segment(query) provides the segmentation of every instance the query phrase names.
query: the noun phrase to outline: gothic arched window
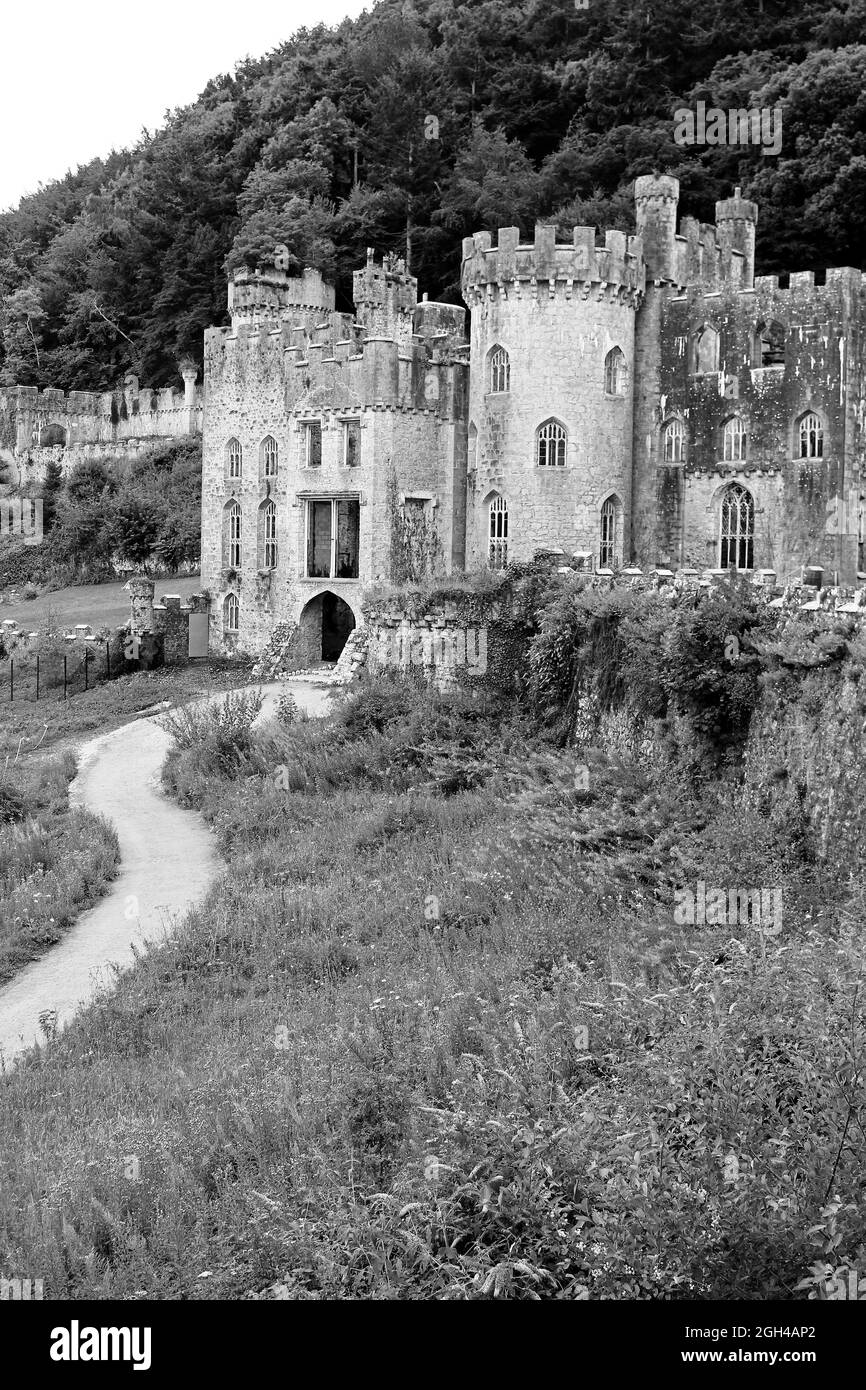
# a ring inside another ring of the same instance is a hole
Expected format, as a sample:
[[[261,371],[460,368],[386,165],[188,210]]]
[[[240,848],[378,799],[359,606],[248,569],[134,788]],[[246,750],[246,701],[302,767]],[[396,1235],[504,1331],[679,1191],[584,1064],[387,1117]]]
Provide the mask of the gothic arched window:
[[[237,594],[229,593],[224,601],[223,608],[223,623],[224,631],[228,634],[236,634],[239,630],[239,600]]]
[[[731,484],[722,494],[720,517],[720,541],[719,568],[754,569],[754,501],[750,492],[739,484]]]
[[[276,478],[278,471],[278,445],[273,436],[267,435],[262,441],[260,448],[260,457],[262,476],[266,479]]]
[[[242,476],[242,446],[237,438],[233,437],[227,442],[226,451],[227,476],[230,481],[240,480]]]
[[[275,502],[268,500],[259,508],[259,568],[265,570],[272,570],[277,568],[277,511]]]
[[[604,385],[605,393],[609,395],[624,395],[627,387],[628,370],[625,355],[619,347],[615,347],[607,355],[605,361],[605,376]]]
[[[745,423],[740,417],[733,417],[725,423],[723,433],[723,460],[727,462],[738,462],[746,459],[748,435]]]
[[[798,423],[798,458],[803,459],[817,459],[823,457],[824,434],[822,421],[818,415],[812,411],[802,416]]]
[[[719,356],[720,340],[719,333],[710,325],[705,325],[697,334],[694,341],[694,362],[693,369],[695,373],[710,373],[719,371]]]
[[[228,568],[240,569],[242,558],[242,546],[241,542],[242,530],[242,517],[240,504],[232,501],[225,509],[224,516],[224,562]]]
[[[685,449],[685,428],[683,422],[679,419],[672,419],[665,427],[663,439],[663,457],[665,462],[672,463],[678,463],[684,461]]]
[[[567,433],[564,427],[556,420],[548,420],[541,425],[536,432],[536,465],[541,466],[566,466],[566,457]]]
[[[616,557],[616,538],[618,507],[618,498],[609,496],[604,502],[601,509],[600,520],[599,568],[608,569],[613,567]]]
[[[507,392],[510,388],[510,361],[508,352],[502,347],[498,345],[491,349],[488,359],[489,367],[489,392]]]
[[[777,321],[772,320],[758,325],[755,332],[753,355],[753,365],[762,368],[777,365],[783,365],[785,360],[785,343],[786,335],[784,326]]]
[[[488,564],[490,569],[503,569],[508,563],[508,510],[506,501],[501,495],[495,495],[490,501],[488,510],[489,520],[488,555]]]

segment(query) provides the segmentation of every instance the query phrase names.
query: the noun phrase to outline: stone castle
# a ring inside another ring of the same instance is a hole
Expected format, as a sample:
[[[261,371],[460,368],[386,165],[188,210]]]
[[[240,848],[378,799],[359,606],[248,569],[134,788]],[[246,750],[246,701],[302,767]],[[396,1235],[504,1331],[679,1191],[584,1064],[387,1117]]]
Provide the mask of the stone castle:
[[[111,443],[132,452],[155,438],[203,431],[202,585],[210,595],[210,646],[269,654],[294,667],[337,657],[361,618],[364,589],[528,560],[540,550],[562,554],[562,562],[604,574],[628,567],[718,572],[731,569],[790,582],[808,566],[823,569],[825,584],[854,585],[864,569],[862,487],[866,422],[866,276],[855,268],[754,277],[757,206],[739,194],[717,203],[715,225],[677,218],[679,181],[655,174],[635,181],[636,235],[576,226],[568,243],[557,242],[555,227],[537,225],[532,243],[522,245],[517,227],[477,233],[463,240],[463,307],[417,299],[417,281],[394,255],[354,273],[354,314],[335,312],[335,292],[313,269],[293,278],[280,268],[236,271],[228,288],[231,325],[206,331],[203,392],[186,365],[184,391],[142,392],[132,377],[123,391],[102,397],[14,388],[0,393],[0,439],[32,468],[52,452],[66,459]]]
[[[213,597],[211,643],[258,651],[277,640],[302,662],[335,657],[361,616],[361,594],[368,585],[407,578],[401,565],[412,548],[441,573],[501,566],[545,549],[596,572],[628,566],[774,572],[784,582],[807,566],[822,567],[828,583],[853,584],[864,566],[861,490],[866,422],[865,276],[855,268],[754,277],[757,206],[739,194],[717,204],[715,226],[677,218],[679,184],[673,177],[647,176],[635,182],[636,235],[609,230],[600,245],[593,227],[575,227],[569,244],[559,243],[553,226],[537,226],[532,244],[522,244],[517,227],[477,233],[463,241],[462,286],[470,317],[468,339],[463,308],[417,299],[417,283],[398,259],[369,260],[354,276],[355,316],[334,311],[334,292],[316,272],[237,271],[228,292],[232,324],[205,335],[203,581]]]

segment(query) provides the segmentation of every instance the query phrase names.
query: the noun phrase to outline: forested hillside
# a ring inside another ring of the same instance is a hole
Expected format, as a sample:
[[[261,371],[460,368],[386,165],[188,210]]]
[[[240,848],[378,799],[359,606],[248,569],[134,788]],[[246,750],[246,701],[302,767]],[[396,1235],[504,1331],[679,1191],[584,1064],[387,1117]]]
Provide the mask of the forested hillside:
[[[202,329],[224,320],[226,268],[267,257],[277,241],[287,244],[298,266],[313,265],[337,281],[340,307],[347,307],[352,273],[369,245],[406,254],[423,287],[435,298],[459,299],[460,238],[475,229],[519,222],[527,232],[535,219],[631,226],[630,183],[640,173],[669,170],[682,180],[683,211],[707,219],[736,181],[760,203],[758,260],[763,271],[866,262],[866,0],[592,0],[587,10],[565,0],[384,0],[372,12],[336,28],[301,31],[274,52],[213,80],[193,105],[175,112],[132,151],[115,152],[42,189],[0,218],[0,382],[78,389],[109,388],[130,367],[153,386],[174,378],[179,354],[201,355]],[[782,106],[785,139],[779,158],[757,149],[677,147],[672,112],[701,99],[718,106]]]

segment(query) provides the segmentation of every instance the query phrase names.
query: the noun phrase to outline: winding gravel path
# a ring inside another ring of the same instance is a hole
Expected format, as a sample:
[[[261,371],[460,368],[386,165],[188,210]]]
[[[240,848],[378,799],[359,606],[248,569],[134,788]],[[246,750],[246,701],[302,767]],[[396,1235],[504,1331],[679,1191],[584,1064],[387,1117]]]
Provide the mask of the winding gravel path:
[[[82,914],[68,934],[44,956],[28,965],[0,991],[0,1066],[41,1038],[40,1015],[54,1010],[60,1028],[113,977],[113,965],[125,969],[134,963],[133,945],[142,947],[145,941],[159,942],[192,905],[201,900],[222,868],[211,835],[198,813],[176,806],[160,790],[160,769],[172,739],[153,716],[129,723],[81,746],[79,770],[70,788],[70,802],[107,816],[118,833],[121,866],[108,894]],[[300,708],[318,716],[328,711],[331,688],[299,681],[289,681],[262,686],[266,698],[259,719],[266,719],[274,710],[278,694],[288,687]]]

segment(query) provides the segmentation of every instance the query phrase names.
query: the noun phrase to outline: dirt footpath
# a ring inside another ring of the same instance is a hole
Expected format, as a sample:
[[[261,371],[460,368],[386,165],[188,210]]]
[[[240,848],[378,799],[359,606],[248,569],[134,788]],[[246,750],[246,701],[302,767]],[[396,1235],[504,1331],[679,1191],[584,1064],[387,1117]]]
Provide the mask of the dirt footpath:
[[[133,945],[142,946],[145,940],[159,943],[191,906],[202,899],[222,868],[210,834],[197,812],[177,807],[160,790],[160,770],[172,739],[153,717],[137,720],[81,746],[79,771],[70,788],[70,802],[106,816],[117,830],[120,848],[120,868],[109,894],[82,915],[64,939],[0,990],[0,1060],[6,1063],[42,1036],[39,1016],[53,1010],[59,1027],[65,1026],[79,1008],[113,978],[112,965],[126,970],[134,963]],[[264,686],[265,702],[259,719],[272,715],[279,692],[289,689],[300,708],[318,716],[328,711],[331,689],[309,683],[289,681]]]

